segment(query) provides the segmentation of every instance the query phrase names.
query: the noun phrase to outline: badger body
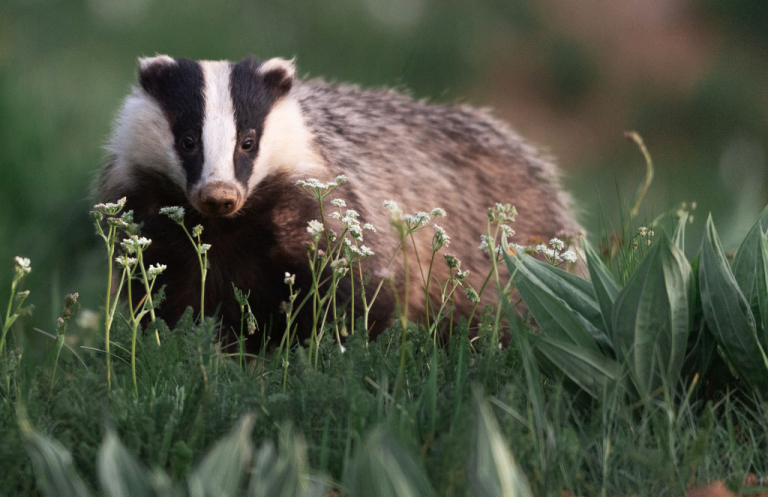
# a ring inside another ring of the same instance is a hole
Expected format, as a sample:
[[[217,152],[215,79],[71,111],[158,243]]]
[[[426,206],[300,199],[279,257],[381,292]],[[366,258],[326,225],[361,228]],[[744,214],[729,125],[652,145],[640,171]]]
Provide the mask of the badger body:
[[[365,260],[362,267],[374,274],[387,267],[400,242],[389,226],[390,214],[381,206],[385,200],[395,200],[403,211],[415,212],[443,206],[448,215],[437,222],[453,237],[448,251],[462,260],[462,269],[470,270],[469,283],[480,289],[490,264],[487,254],[477,249],[486,227],[486,209],[499,201],[517,206],[516,240],[523,242],[579,232],[578,224],[571,218],[568,196],[560,189],[556,168],[504,124],[484,112],[465,106],[429,105],[392,90],[368,91],[354,86],[296,79],[293,62],[275,58],[262,63],[250,57],[238,63],[188,60],[159,56],[139,61],[139,83],[126,100],[116,120],[108,148],[109,160],[100,175],[96,192],[100,200],[111,201],[125,196],[144,235],[154,240],[144,259],[169,266],[157,283],[166,285],[166,298],[158,313],[172,325],[188,305],[198,311],[200,274],[195,253],[180,227],[159,212],[161,207],[178,205],[186,208],[186,226],[203,225],[203,240],[212,245],[206,289],[206,309],[218,309],[226,329],[239,329],[240,309],[234,298],[232,285],[250,293],[249,301],[262,333],[281,328],[280,304],[289,298],[284,273],[292,273],[303,297],[312,283],[307,261],[308,221],[321,218],[317,202],[296,185],[297,180],[313,177],[326,182],[343,173],[350,180],[333,193],[378,230],[365,233],[365,242],[377,255]],[[411,264],[409,311],[414,320],[425,316],[424,290],[412,246],[408,246]],[[374,333],[391,324],[395,301],[389,285],[385,285],[370,314]],[[414,240],[423,264],[431,254],[432,234],[418,233]],[[402,257],[397,257],[391,267],[397,292],[404,293]],[[473,304],[460,295],[456,297],[457,315],[467,315]],[[448,271],[440,256],[433,271],[439,281],[447,281]],[[308,334],[307,311],[299,321],[300,336]],[[339,288],[342,303],[351,293],[346,282]],[[261,345],[262,335],[249,339],[251,349]],[[368,289],[369,296],[379,281],[374,275]],[[488,302],[496,301],[493,289],[486,293]]]

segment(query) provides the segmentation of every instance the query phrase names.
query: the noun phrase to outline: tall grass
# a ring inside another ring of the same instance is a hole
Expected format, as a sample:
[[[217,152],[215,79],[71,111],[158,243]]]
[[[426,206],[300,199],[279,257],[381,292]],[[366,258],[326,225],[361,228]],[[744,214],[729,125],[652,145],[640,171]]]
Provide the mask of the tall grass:
[[[161,265],[144,268],[141,253],[152,241],[143,238],[120,203],[96,206],[94,217],[111,260],[119,249],[120,280],[110,278],[100,343],[79,347],[59,327],[51,360],[42,368],[25,359],[22,341],[2,349],[11,326],[19,330],[28,294],[20,290],[32,263],[18,257],[0,345],[0,432],[0,466],[9,477],[0,479],[1,494],[91,495],[169,495],[558,495],[566,490],[578,495],[683,495],[692,485],[723,479],[734,489],[743,489],[748,473],[766,474],[768,427],[763,398],[768,367],[765,357],[768,290],[768,209],[747,235],[733,262],[727,261],[710,219],[699,256],[688,262],[683,253],[688,212],[682,212],[670,237],[660,225],[627,227],[620,246],[598,251],[584,240],[582,250],[589,282],[567,272],[578,256],[557,238],[533,248],[513,244],[514,207],[500,204],[491,207],[481,249],[489,254],[488,272],[479,291],[468,286],[458,258],[438,255],[451,241],[442,229],[429,230],[429,219],[446,214],[441,208],[407,215],[393,201],[386,204],[398,243],[395,254],[377,254],[389,261],[415,259],[416,236],[432,236],[432,252],[418,262],[420,277],[424,291],[437,284],[440,301],[430,301],[420,324],[407,321],[409,295],[397,294],[398,317],[376,342],[368,339],[368,314],[383,284],[392,284],[391,275],[381,275],[374,293],[366,296],[362,260],[373,255],[363,244],[364,232],[371,229],[342,199],[326,200],[346,179],[325,183],[309,179],[298,185],[317,200],[322,218],[309,223],[308,262],[313,282],[306,296],[296,292],[294,275],[284,275],[290,297],[284,308],[287,323],[276,348],[250,356],[242,343],[256,328],[246,292],[233,288],[242,313],[236,353],[220,346],[217,320],[188,310],[172,330],[152,313],[162,300],[151,296]],[[336,295],[341,280],[347,277],[364,309],[361,320]],[[188,233],[200,263],[204,299],[207,252],[217,246],[204,244],[200,229]],[[311,336],[305,347],[297,343],[296,315],[311,312]],[[119,303],[117,297],[132,278],[145,289],[147,298]],[[470,316],[454,315],[456,297],[476,302]],[[496,286],[499,302],[483,307],[478,303],[490,284]],[[449,265],[449,281],[436,281],[432,270],[437,262]],[[182,209],[163,209],[186,231]],[[65,304],[61,323],[74,316],[71,297]],[[154,322],[144,330],[140,324],[147,315]]]

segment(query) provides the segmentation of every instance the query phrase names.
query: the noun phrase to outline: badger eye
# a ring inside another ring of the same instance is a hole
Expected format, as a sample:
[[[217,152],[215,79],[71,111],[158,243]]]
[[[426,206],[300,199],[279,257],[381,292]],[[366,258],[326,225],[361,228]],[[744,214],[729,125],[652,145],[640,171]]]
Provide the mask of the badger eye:
[[[251,138],[246,138],[242,143],[240,148],[244,151],[249,151],[253,149],[255,144],[254,140]]]
[[[188,136],[184,136],[186,137],[182,138],[180,144],[183,150],[189,152],[194,151],[196,148],[196,143],[195,141],[192,137]]]

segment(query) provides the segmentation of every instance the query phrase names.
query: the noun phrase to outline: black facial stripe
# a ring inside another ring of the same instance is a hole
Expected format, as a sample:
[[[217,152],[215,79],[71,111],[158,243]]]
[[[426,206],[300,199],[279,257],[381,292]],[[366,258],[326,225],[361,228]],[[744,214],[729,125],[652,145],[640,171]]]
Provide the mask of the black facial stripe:
[[[143,89],[159,103],[171,125],[175,146],[186,173],[188,186],[195,184],[200,179],[204,162],[202,136],[204,113],[204,88],[205,82],[201,65],[196,61],[180,58],[173,64],[157,63],[140,72],[140,83]],[[197,148],[192,152],[183,149],[181,145],[182,138],[189,135],[197,142]]]
[[[277,98],[275,94],[268,86],[258,72],[259,62],[254,57],[249,57],[232,66],[230,77],[230,91],[235,115],[237,131],[237,145],[235,149],[233,160],[235,169],[235,176],[240,183],[246,186],[252,173],[254,162],[258,154],[259,145],[266,117]],[[247,152],[240,149],[240,144],[252,129],[254,133],[255,146]]]

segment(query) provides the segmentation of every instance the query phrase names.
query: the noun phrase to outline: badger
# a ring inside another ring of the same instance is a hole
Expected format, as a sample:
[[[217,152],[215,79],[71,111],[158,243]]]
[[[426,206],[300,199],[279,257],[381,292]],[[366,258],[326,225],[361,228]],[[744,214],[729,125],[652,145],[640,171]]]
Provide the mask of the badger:
[[[477,247],[486,226],[487,208],[500,201],[516,206],[515,241],[547,240],[557,235],[578,233],[580,229],[573,217],[568,195],[561,189],[555,165],[489,112],[462,105],[438,105],[416,100],[393,89],[369,90],[350,85],[296,77],[295,61],[276,57],[262,62],[251,56],[240,61],[197,61],[160,55],[138,60],[138,81],[118,112],[107,148],[107,160],[96,182],[97,198],[106,202],[127,196],[127,207],[142,226],[142,233],[154,241],[144,256],[147,262],[168,265],[157,283],[166,286],[166,299],[157,312],[170,324],[175,323],[188,306],[199,312],[201,277],[195,251],[178,225],[158,212],[165,206],[185,206],[187,226],[203,225],[203,240],[211,245],[204,309],[218,312],[224,330],[239,329],[241,314],[232,286],[250,292],[249,302],[260,329],[248,342],[250,349],[259,347],[267,334],[281,328],[281,304],[290,297],[284,274],[295,275],[295,285],[302,296],[310,291],[311,277],[307,260],[308,221],[320,219],[318,202],[296,186],[297,180],[313,177],[325,182],[343,174],[349,181],[334,192],[378,231],[365,233],[365,243],[376,255],[365,260],[363,267],[370,275],[369,296],[378,282],[378,274],[387,267],[394,284],[384,285],[370,314],[370,332],[374,335],[394,322],[395,294],[406,295],[403,257],[389,260],[399,247],[399,238],[389,229],[390,215],[382,205],[385,200],[396,200],[402,211],[415,212],[442,206],[448,215],[439,222],[452,238],[450,252],[461,260],[471,285],[480,289],[489,269],[489,256]],[[422,321],[426,310],[425,290],[413,252],[419,253],[423,265],[431,254],[432,236],[419,234],[404,250],[410,251],[409,318]],[[474,304],[462,296],[455,297],[456,315],[467,315]],[[449,269],[439,260],[432,271],[438,281],[447,281]],[[350,301],[351,287],[339,286],[340,302]],[[308,336],[307,319],[298,319],[299,337]],[[491,284],[483,298],[495,303],[496,294]]]

